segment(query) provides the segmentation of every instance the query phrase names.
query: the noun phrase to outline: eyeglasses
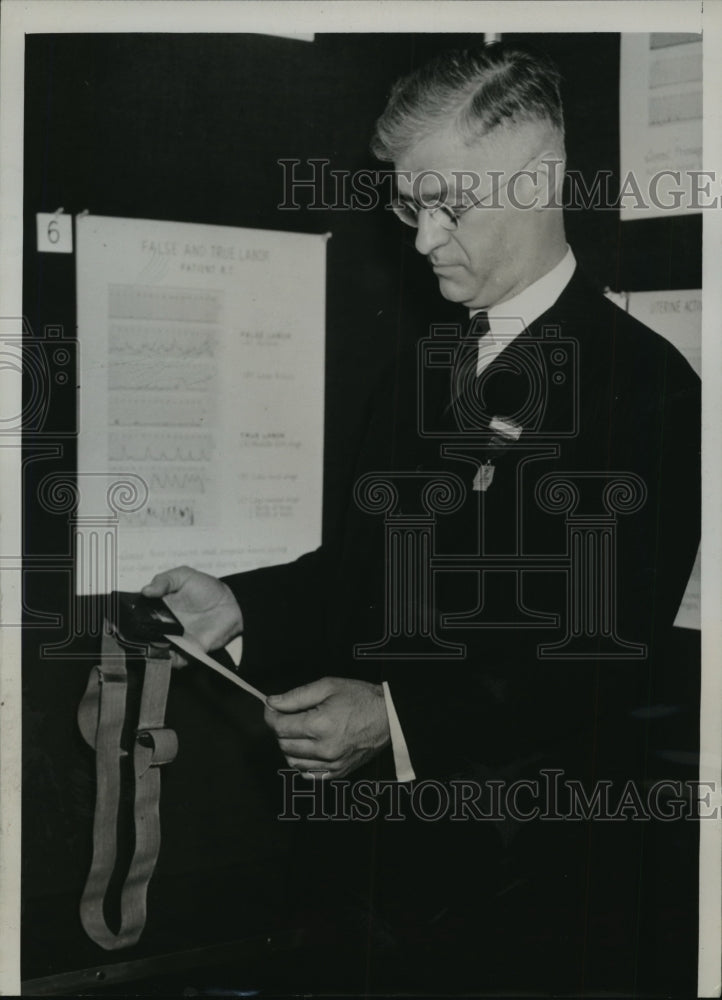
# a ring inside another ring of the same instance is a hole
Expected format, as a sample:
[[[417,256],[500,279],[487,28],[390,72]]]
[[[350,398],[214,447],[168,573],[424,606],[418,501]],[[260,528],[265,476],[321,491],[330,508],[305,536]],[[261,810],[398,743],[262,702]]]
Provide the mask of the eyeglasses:
[[[424,205],[410,199],[405,199],[398,197],[392,202],[392,209],[399,219],[406,225],[413,228],[418,228],[420,211],[425,210],[433,220],[445,230],[452,231],[457,230],[463,217],[470,209],[487,202],[500,192],[533,161],[534,156],[510,175],[504,183],[499,185],[489,194],[460,207],[456,208],[444,203]]]
[[[433,206],[420,205],[415,202],[396,199],[392,204],[392,208],[397,217],[406,225],[413,228],[418,228],[419,222],[419,215],[422,210],[427,211],[430,217],[445,230],[453,231],[457,229],[463,214],[477,203],[470,204],[459,209],[455,209],[448,205],[444,204]]]

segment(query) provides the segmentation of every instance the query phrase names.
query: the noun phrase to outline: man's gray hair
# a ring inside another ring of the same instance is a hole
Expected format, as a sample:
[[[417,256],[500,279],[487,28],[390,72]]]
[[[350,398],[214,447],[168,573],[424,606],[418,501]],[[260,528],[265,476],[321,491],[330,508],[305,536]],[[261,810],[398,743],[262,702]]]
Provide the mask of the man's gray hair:
[[[440,128],[453,124],[464,141],[471,144],[500,125],[545,120],[563,136],[564,128],[560,91],[560,73],[548,57],[496,42],[477,49],[448,50],[397,82],[393,88],[385,110],[376,123],[370,150],[382,161],[393,161],[418,142]]]

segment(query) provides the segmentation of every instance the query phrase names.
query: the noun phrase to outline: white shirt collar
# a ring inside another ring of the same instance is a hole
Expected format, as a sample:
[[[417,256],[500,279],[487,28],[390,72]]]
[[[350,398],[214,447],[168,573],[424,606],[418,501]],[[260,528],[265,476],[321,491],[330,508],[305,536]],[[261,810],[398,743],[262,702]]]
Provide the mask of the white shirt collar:
[[[489,333],[480,340],[477,374],[484,370],[510,342],[555,303],[571,279],[576,267],[576,260],[571,248],[567,245],[567,252],[560,262],[553,268],[515,296],[486,310],[490,328]],[[470,317],[483,310],[478,309],[470,311]]]
[[[521,318],[527,326],[553,305],[571,279],[576,267],[576,260],[571,248],[567,245],[567,252],[560,262],[551,270],[511,298],[486,310],[492,329],[494,319],[500,316]],[[470,317],[483,310],[476,309],[470,311]]]

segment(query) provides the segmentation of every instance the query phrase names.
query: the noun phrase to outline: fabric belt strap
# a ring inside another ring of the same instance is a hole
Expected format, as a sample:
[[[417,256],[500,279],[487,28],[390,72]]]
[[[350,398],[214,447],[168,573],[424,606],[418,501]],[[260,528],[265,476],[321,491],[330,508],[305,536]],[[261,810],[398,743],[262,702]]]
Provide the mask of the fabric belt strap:
[[[101,650],[101,664],[91,671],[86,690],[78,710],[78,724],[84,740],[95,749],[97,786],[94,818],[92,863],[80,905],[81,922],[89,938],[108,951],[131,946],[138,941],[145,925],[147,889],[157,861],[160,847],[160,765],[171,762],[178,752],[177,734],[163,725],[171,672],[171,661],[166,647],[153,647],[152,654],[146,656],[140,708],[133,749],[135,849],[121,893],[119,930],[115,934],[109,929],[104,912],[105,897],[117,858],[117,829],[121,787],[121,758],[128,755],[120,746],[125,716],[127,682],[126,651],[111,633],[106,621]]]

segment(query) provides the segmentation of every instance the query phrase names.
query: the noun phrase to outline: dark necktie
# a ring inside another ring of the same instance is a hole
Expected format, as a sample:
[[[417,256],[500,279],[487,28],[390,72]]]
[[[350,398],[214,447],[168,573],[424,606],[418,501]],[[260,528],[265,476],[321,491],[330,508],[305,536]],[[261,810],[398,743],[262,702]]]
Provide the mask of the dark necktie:
[[[455,433],[482,428],[486,423],[483,404],[479,396],[480,382],[477,373],[479,342],[490,330],[490,326],[487,313],[483,311],[474,314],[459,344],[450,379],[450,398],[443,412],[442,421],[443,428]]]

